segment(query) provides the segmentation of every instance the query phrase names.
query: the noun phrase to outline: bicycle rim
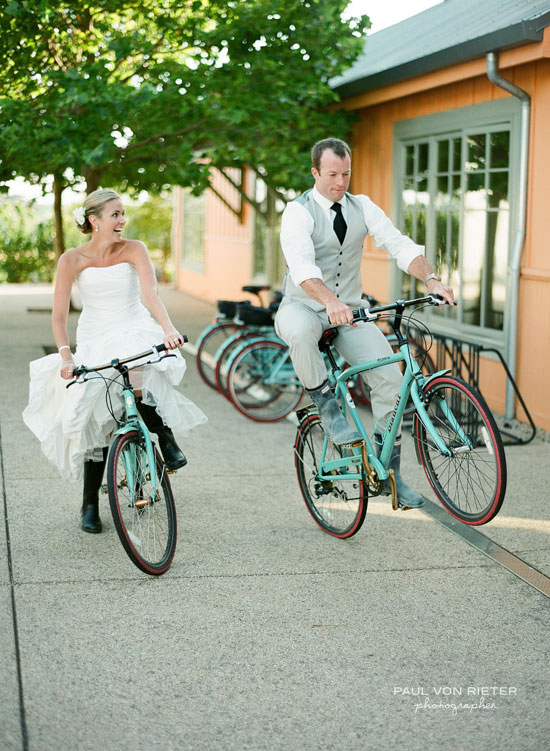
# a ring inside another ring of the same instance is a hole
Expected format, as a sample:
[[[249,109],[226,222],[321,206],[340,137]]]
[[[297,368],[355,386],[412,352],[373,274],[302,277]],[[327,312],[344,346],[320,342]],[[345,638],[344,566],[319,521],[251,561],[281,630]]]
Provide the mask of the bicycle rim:
[[[109,501],[116,529],[124,549],[132,561],[140,570],[152,575],[161,575],[170,567],[176,549],[177,529],[176,511],[170,483],[163,461],[155,448],[157,481],[156,496],[153,492],[149,463],[141,435],[135,430],[119,437],[111,449],[108,464],[108,483]]]
[[[467,524],[475,526],[487,523],[497,514],[502,504],[506,489],[506,463],[503,445],[494,419],[480,394],[468,384],[454,376],[442,376],[430,382],[425,389],[425,407],[437,433],[444,443],[453,453],[449,458],[439,451],[429,433],[416,414],[414,424],[414,433],[417,451],[430,485],[445,508],[455,517]]]
[[[251,419],[260,422],[274,422],[282,419],[296,408],[302,396],[303,389],[296,375],[286,346],[279,342],[266,340],[246,345],[233,361],[227,379],[230,399],[240,412]]]
[[[361,528],[366,514],[368,497],[366,484],[358,471],[357,480],[339,480],[336,470],[333,480],[320,482],[318,478],[324,440],[324,434],[317,414],[307,416],[298,428],[295,446],[295,463],[299,484],[306,506],[314,520],[326,533],[339,538],[350,538]],[[325,460],[335,459],[342,456],[342,449],[329,442]]]

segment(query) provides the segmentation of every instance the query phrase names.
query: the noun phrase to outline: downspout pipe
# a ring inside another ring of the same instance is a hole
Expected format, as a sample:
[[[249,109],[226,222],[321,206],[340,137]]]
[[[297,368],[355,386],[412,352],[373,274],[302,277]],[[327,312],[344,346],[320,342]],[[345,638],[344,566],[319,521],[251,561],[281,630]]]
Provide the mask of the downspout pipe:
[[[509,321],[507,339],[507,361],[512,378],[516,381],[517,361],[517,339],[518,325],[520,265],[526,232],[527,210],[528,167],[530,132],[530,120],[531,100],[529,94],[519,87],[502,77],[498,72],[498,55],[495,51],[486,54],[487,76],[491,82],[519,99],[521,103],[520,128],[520,152],[518,189],[518,214],[517,227],[514,238],[509,271],[510,279],[509,288],[510,292],[509,303]],[[507,379],[505,416],[508,420],[513,418],[515,414],[515,403],[513,387]]]

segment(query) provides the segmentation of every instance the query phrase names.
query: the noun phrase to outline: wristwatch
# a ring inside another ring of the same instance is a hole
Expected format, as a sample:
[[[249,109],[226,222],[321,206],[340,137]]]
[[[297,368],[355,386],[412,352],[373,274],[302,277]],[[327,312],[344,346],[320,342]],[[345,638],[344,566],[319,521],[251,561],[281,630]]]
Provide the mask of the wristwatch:
[[[433,279],[440,282],[441,280],[441,276],[435,273],[430,273],[424,280],[424,284],[425,284],[429,283],[427,282]]]

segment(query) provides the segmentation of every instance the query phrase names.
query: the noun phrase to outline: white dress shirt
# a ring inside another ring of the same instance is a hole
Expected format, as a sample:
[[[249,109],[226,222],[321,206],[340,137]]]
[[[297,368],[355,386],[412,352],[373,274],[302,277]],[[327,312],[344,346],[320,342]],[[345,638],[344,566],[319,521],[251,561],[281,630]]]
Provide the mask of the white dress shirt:
[[[315,223],[309,211],[301,204],[294,201],[288,204],[283,212],[280,237],[282,249],[294,284],[298,286],[307,279],[314,278],[323,279],[322,274],[315,260],[315,250],[311,237]],[[356,195],[363,208],[365,221],[369,233],[373,238],[376,246],[388,252],[396,261],[400,269],[406,272],[412,260],[426,252],[424,246],[418,245],[399,231],[381,209],[366,195]],[[321,195],[314,186],[312,196],[325,212],[332,225],[335,213],[331,208],[333,202]],[[347,199],[345,195],[340,202],[344,218],[347,222]]]

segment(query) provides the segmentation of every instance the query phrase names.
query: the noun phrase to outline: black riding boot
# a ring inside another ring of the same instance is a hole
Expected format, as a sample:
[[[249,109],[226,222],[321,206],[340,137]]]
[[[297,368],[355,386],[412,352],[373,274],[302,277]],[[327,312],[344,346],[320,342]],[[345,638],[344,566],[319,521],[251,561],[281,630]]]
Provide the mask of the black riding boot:
[[[102,530],[102,524],[99,514],[99,492],[102,482],[105,464],[106,449],[104,449],[104,459],[98,462],[92,461],[84,461],[84,477],[83,502],[81,512],[81,528],[85,531],[91,533],[100,533]]]
[[[187,463],[187,459],[177,444],[174,436],[170,428],[166,426],[154,406],[147,405],[140,401],[137,403],[137,407],[148,429],[152,432],[157,434],[160,448],[166,467],[171,471],[184,467]]]

